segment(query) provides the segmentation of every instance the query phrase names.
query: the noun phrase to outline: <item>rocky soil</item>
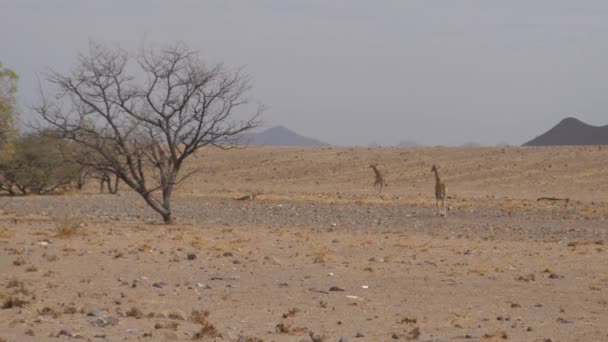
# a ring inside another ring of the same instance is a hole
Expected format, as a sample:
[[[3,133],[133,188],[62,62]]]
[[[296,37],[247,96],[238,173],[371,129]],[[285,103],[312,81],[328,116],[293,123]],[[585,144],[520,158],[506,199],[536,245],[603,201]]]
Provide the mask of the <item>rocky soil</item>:
[[[605,172],[594,168],[607,163],[596,150],[577,150],[579,157],[571,155],[569,149],[544,151],[515,149],[504,153],[531,167],[560,160],[559,150],[579,166],[574,170],[561,169],[542,187],[533,168],[508,170],[509,157],[492,172],[474,181],[463,179],[464,172],[484,173],[466,168],[454,168],[445,178],[450,196],[448,217],[436,217],[433,198],[426,195],[433,185],[427,165],[408,171],[419,191],[405,186],[406,176],[395,177],[383,195],[373,195],[373,174],[366,168],[337,177],[330,190],[322,190],[322,171],[381,154],[395,166],[401,153],[431,161],[430,153],[445,162],[460,160],[460,148],[451,160],[444,149],[400,150],[364,149],[259,149],[211,163],[208,182],[196,177],[179,190],[174,201],[176,225],[161,225],[156,215],[134,194],[124,190],[118,195],[95,194],[93,190],[61,196],[0,197],[0,341],[86,340],[91,341],[500,341],[608,341],[608,209],[603,191],[606,181],[592,188],[593,176]],[[279,161],[298,160],[294,166],[277,167],[279,175],[272,182],[261,168],[245,169],[245,165],[257,165],[274,153]],[[498,149],[471,149],[468,165],[479,165],[502,152]],[[536,197],[551,194],[572,198],[569,203],[536,201]],[[234,199],[254,191],[263,192],[253,200],[241,201]],[[565,183],[561,194],[558,179],[577,179],[577,187]],[[312,170],[306,176],[302,170],[303,164]],[[495,186],[497,180],[514,181]],[[341,160],[330,157],[339,151]]]

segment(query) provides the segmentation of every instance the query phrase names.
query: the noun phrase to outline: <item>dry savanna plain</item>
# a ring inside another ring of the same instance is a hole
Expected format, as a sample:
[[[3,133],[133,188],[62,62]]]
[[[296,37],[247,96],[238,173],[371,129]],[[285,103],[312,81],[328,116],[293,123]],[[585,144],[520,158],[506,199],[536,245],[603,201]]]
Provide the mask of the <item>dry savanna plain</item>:
[[[608,341],[608,148],[588,147],[398,148],[358,148],[338,147],[304,148],[253,147],[235,150],[203,150],[189,162],[188,169],[200,171],[181,185],[174,198],[175,225],[165,226],[136,194],[123,187],[117,195],[98,194],[95,182],[83,191],[50,196],[0,197],[0,341],[190,341],[567,341]],[[433,164],[437,165],[448,192],[448,215],[440,218],[435,211]],[[376,194],[371,163],[377,163],[388,184],[383,193]],[[541,197],[566,198],[570,201],[536,200]],[[235,199],[257,193],[250,201]]]

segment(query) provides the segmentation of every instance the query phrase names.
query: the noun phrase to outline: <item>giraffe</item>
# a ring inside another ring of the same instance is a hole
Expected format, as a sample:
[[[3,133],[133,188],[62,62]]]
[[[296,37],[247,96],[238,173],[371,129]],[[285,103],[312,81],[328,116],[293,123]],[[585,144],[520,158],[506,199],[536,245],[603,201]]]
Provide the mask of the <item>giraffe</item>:
[[[386,186],[386,183],[384,178],[381,173],[378,169],[376,164],[370,164],[370,168],[372,168],[375,174],[375,178],[374,187],[377,191],[378,194],[380,194],[385,186]]]
[[[435,176],[435,193],[436,201],[437,215],[447,215],[447,210],[445,201],[446,199],[446,186],[441,180],[439,176],[437,167],[433,164],[431,171]],[[441,201],[442,205],[441,204],[442,210],[440,211],[439,201]]]

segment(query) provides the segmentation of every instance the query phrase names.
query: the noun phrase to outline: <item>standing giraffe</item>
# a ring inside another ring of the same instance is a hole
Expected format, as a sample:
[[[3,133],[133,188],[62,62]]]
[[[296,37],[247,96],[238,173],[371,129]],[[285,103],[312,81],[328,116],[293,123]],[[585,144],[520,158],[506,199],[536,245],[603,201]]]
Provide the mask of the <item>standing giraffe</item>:
[[[370,168],[372,168],[375,174],[375,178],[374,187],[377,191],[378,194],[380,194],[385,186],[386,186],[386,183],[384,178],[380,171],[378,170],[377,165],[377,164],[370,164]]]
[[[447,210],[445,201],[446,199],[446,186],[441,180],[439,176],[437,167],[433,164],[431,171],[434,172],[435,178],[435,193],[436,201],[437,215],[447,215]],[[439,201],[441,201],[443,211],[440,211]]]

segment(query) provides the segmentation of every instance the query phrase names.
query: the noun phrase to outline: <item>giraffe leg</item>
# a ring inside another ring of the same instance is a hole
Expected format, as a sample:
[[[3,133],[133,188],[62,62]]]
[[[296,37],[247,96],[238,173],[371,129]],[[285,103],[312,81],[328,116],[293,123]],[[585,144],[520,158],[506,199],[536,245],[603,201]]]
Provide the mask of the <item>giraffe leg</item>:
[[[439,201],[440,200],[436,199],[436,207],[438,217],[440,214]]]

